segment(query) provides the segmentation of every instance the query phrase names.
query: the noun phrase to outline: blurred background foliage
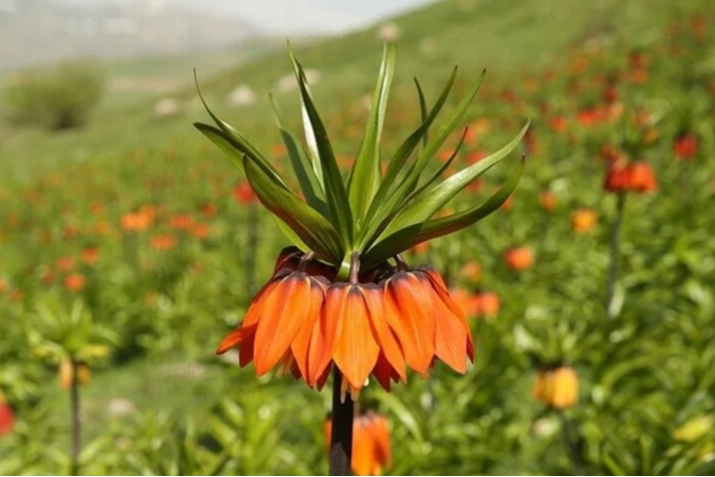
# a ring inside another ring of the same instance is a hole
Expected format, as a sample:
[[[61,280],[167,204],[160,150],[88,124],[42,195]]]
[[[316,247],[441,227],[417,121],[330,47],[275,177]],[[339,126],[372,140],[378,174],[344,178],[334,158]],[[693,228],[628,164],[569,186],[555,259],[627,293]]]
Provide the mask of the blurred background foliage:
[[[455,62],[461,66],[455,99],[486,66],[487,78],[470,112],[470,135],[457,159],[464,165],[507,142],[529,116],[534,124],[522,147],[528,158],[526,173],[510,204],[474,228],[414,251],[409,262],[429,261],[441,270],[471,316],[478,360],[464,377],[437,366],[430,381],[414,377],[388,394],[370,385],[361,397],[363,407],[380,409],[392,423],[393,474],[712,474],[715,470],[715,214],[710,213],[715,197],[715,10],[707,1],[504,2],[497,0],[448,0],[393,19],[399,39],[398,67],[386,125],[387,149],[418,123],[419,109],[410,76],[417,75],[431,101]],[[0,126],[0,363],[0,388],[15,417],[12,431],[0,437],[0,474],[70,473],[70,393],[58,382],[62,359],[81,354],[92,375],[81,387],[82,449],[78,467],[83,474],[309,474],[327,472],[323,425],[331,393],[315,393],[288,378],[255,378],[252,369],[239,370],[233,353],[225,361],[212,355],[223,334],[241,319],[256,286],[267,279],[284,240],[235,169],[190,124],[204,117],[188,68],[182,71],[187,85],[171,98],[173,107],[157,108],[160,97],[101,100],[106,66],[82,63],[4,77],[3,111],[7,121]],[[338,38],[296,45],[302,63],[315,70],[313,92],[341,161],[347,165],[357,148],[380,55],[384,24]],[[299,131],[298,93],[281,90],[280,79],[291,72],[286,53],[279,49],[217,74],[198,76],[211,107],[285,166],[287,159],[270,116],[266,94],[272,91]],[[623,220],[620,267],[611,313],[605,305],[611,227],[617,211],[615,196],[602,190],[607,161],[614,154],[649,163],[659,180],[656,193],[627,196]],[[578,377],[578,401],[559,410],[535,398],[533,390],[539,371],[559,365],[572,366]],[[456,211],[487,197],[505,177],[493,170],[453,207]],[[229,97],[239,84],[256,95],[238,105]],[[575,227],[576,210],[593,212],[591,226]]]

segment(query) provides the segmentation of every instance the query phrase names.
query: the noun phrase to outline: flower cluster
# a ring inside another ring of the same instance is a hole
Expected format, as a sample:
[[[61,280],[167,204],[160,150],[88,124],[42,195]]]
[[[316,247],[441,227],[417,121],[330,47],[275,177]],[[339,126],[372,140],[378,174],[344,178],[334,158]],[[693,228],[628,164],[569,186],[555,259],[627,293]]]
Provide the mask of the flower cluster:
[[[344,376],[343,386],[354,395],[361,389],[371,374],[388,391],[392,382],[407,381],[406,368],[425,376],[436,360],[442,361],[459,373],[466,372],[467,359],[474,360],[474,350],[471,332],[464,313],[453,301],[441,276],[433,269],[426,266],[410,269],[400,259],[393,265],[387,261],[364,274],[353,274],[348,281],[334,281],[336,270],[291,246],[280,253],[273,276],[253,300],[242,323],[224,339],[216,352],[220,354],[238,346],[240,366],[254,362],[256,373],[259,377],[278,365],[283,372],[290,370],[296,379],[302,379],[311,387],[322,388],[334,363]]]
[[[567,408],[572,406],[578,401],[578,376],[575,370],[568,366],[559,366],[559,367],[540,370],[534,386],[534,397],[539,400],[554,408],[561,409]]]
[[[610,192],[618,193],[622,193],[631,191],[641,193],[655,191],[657,188],[657,181],[652,168],[647,162],[641,161],[634,162],[616,161],[609,167],[604,184],[604,189]]]

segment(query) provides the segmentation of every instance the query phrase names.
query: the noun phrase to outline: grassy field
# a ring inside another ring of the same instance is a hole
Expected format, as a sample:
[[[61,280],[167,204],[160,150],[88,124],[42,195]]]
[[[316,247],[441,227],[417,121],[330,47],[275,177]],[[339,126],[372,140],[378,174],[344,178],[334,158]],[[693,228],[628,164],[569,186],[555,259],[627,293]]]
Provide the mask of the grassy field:
[[[371,385],[360,395],[363,408],[378,408],[391,421],[393,462],[387,474],[707,474],[715,471],[715,250],[713,205],[715,188],[715,12],[706,1],[555,1],[449,0],[399,17],[398,65],[386,125],[384,153],[392,152],[420,120],[412,76],[418,77],[431,104],[455,63],[460,74],[446,109],[451,110],[485,67],[487,77],[465,120],[473,132],[457,159],[462,166],[510,141],[529,117],[533,125],[519,150],[527,155],[527,169],[511,204],[475,227],[410,254],[410,263],[428,261],[441,270],[470,315],[477,348],[477,363],[462,377],[438,363],[430,381],[415,376],[389,394]],[[248,61],[230,51],[170,59],[149,59],[111,66],[110,77],[144,79],[146,88],[111,90],[84,129],[55,133],[0,124],[0,308],[5,325],[0,345],[0,389],[16,411],[16,431],[0,438],[0,473],[65,473],[69,468],[70,393],[58,385],[56,354],[42,352],[56,332],[41,310],[47,305],[60,320],[79,301],[92,319],[92,339],[110,351],[91,362],[92,379],[80,389],[84,430],[83,473],[160,474],[307,474],[327,471],[322,423],[331,403],[329,390],[317,393],[286,377],[260,377],[212,354],[225,333],[241,320],[254,291],[269,278],[276,254],[286,242],[273,221],[243,189],[246,180],[191,124],[208,120],[193,84],[192,67],[196,66],[202,91],[214,111],[250,138],[283,169],[289,165],[266,98],[272,91],[295,131],[301,131],[298,91],[280,92],[277,82],[292,71],[283,47],[250,52]],[[295,47],[300,62],[321,74],[312,90],[341,162],[347,164],[357,149],[382,51],[376,28]],[[648,162],[658,180],[657,192],[627,195],[620,239],[619,269],[610,310],[605,309],[613,224],[619,216],[617,197],[603,189],[609,157]],[[534,399],[532,390],[539,371],[559,364],[574,367],[580,380],[578,404],[561,411]],[[486,198],[504,179],[519,154],[515,153],[450,206],[457,211]],[[259,97],[253,106],[230,107],[225,98],[239,84],[248,85]],[[168,93],[179,100],[180,111],[172,117],[156,118],[153,105]],[[534,264],[517,271],[504,256],[518,246],[531,250]],[[497,295],[499,310],[474,309],[474,296]],[[689,134],[698,141],[688,158],[675,144]],[[596,217],[592,227],[578,225],[577,210]],[[132,214],[147,218],[147,227],[127,227]],[[160,93],[149,87],[158,77],[172,85]],[[454,137],[437,156],[457,145]]]

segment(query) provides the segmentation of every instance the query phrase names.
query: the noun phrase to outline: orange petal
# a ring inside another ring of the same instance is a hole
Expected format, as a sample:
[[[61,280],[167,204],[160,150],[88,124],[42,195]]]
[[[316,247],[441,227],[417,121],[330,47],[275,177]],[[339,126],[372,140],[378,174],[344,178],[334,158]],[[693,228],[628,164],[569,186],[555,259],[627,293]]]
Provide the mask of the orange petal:
[[[309,353],[311,337],[317,321],[319,320],[321,311],[324,301],[325,293],[323,285],[319,281],[311,279],[310,284],[310,291],[306,299],[310,303],[310,307],[306,317],[300,329],[291,343],[291,349],[297,365],[303,377],[308,379],[309,373]]]
[[[254,353],[255,333],[250,333],[241,343],[239,347],[239,363],[240,367],[244,367],[248,364],[253,361]]]
[[[332,285],[326,290],[325,297],[319,320],[315,324],[312,331],[308,353],[308,375],[306,380],[311,387],[324,373],[333,359],[338,337],[342,330],[342,312],[346,298],[344,291],[345,285]]]
[[[283,357],[307,316],[310,308],[310,301],[306,299],[310,292],[308,275],[296,271],[281,281],[279,286],[266,295],[256,333],[256,340],[259,345],[256,350],[254,358],[255,362],[256,373],[259,377],[269,371]]]
[[[474,360],[474,345],[470,325],[463,311],[451,298],[449,293],[446,288],[444,288],[434,281],[433,275],[427,274],[427,275],[432,283],[432,289],[436,292],[442,303],[448,307],[454,315],[458,318],[465,330],[467,338],[467,346],[466,348],[467,354],[473,364]]]
[[[352,468],[355,474],[359,476],[366,476],[375,475],[374,468],[375,461],[374,442],[361,417],[354,422],[353,429],[352,460]]]
[[[407,364],[416,371],[422,373],[427,371],[434,355],[435,325],[435,319],[431,301],[423,285],[414,275],[404,272],[398,272],[387,281],[385,297],[386,295],[387,322],[394,331],[401,345]]]
[[[220,355],[225,353],[225,352],[241,343],[247,336],[253,332],[253,329],[241,327],[230,332],[223,340],[217,349],[215,354]]]
[[[343,289],[343,292],[347,294],[342,311],[342,329],[337,338],[337,345],[333,357],[336,364],[353,389],[360,389],[373,369],[377,360],[380,349],[373,333],[366,303],[359,285],[353,285]]]
[[[393,369],[389,362],[386,358],[384,354],[381,352],[378,357],[378,359],[374,369],[373,368],[372,374],[384,389],[389,392],[391,387],[391,382],[390,380],[392,375]]]
[[[373,287],[365,286],[364,291],[370,317],[374,332],[385,358],[400,377],[402,381],[406,381],[405,361],[403,352],[398,341],[388,323],[386,318],[385,291],[380,287]]]
[[[444,303],[438,295],[434,293],[433,300],[436,323],[435,348],[435,355],[441,360],[458,372],[464,374],[466,371],[466,362],[467,334],[463,325],[458,318]]]

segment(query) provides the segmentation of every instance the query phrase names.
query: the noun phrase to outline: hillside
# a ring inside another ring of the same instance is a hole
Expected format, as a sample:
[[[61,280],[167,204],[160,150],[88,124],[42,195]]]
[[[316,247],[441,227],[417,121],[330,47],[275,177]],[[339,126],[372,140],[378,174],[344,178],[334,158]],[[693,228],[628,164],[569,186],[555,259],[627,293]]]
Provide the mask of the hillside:
[[[0,70],[4,70],[45,63],[68,57],[91,56],[107,59],[163,54],[176,54],[191,51],[213,49],[259,37],[262,33],[256,27],[232,18],[227,18],[166,4],[151,7],[151,2],[137,1],[126,4],[104,5],[93,8],[78,8],[54,3],[49,0],[3,0],[0,4]]]

